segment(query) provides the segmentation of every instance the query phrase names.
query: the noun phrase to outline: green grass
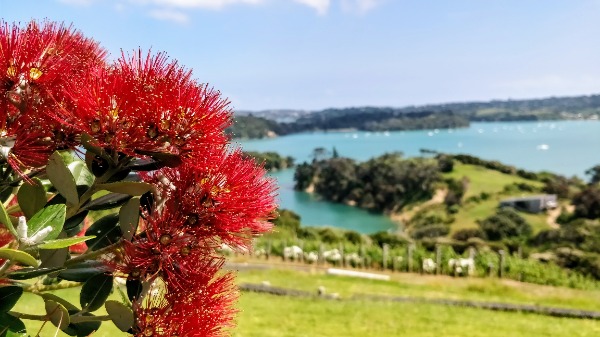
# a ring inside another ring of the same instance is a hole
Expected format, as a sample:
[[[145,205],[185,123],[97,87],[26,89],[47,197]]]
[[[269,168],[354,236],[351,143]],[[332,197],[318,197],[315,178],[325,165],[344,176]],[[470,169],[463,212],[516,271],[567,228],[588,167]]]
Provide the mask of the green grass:
[[[455,216],[456,219],[452,226],[452,232],[460,229],[477,227],[476,221],[484,219],[494,214],[499,202],[509,196],[501,195],[505,186],[517,183],[526,183],[539,188],[543,186],[541,182],[529,180],[513,175],[506,174],[479,166],[466,164],[456,163],[453,171],[444,175],[445,177],[460,180],[465,176],[469,178],[469,183],[463,199],[463,204],[458,212]],[[546,221],[547,216],[543,213],[539,214],[530,214],[523,212],[519,212],[532,226],[534,234],[549,227]],[[466,202],[467,199],[474,196],[480,196],[483,192],[488,193],[490,198],[477,203],[473,202]]]
[[[452,178],[460,181],[465,175],[469,180],[469,184],[463,199],[466,199],[472,196],[478,196],[483,192],[494,194],[502,192],[505,186],[515,183],[526,183],[537,187],[541,187],[542,183],[522,178],[515,175],[506,174],[479,166],[459,163],[455,163],[453,171],[443,175],[447,178]]]
[[[240,314],[238,328],[233,332],[234,337],[271,336],[299,336],[328,337],[335,336],[354,337],[373,336],[448,337],[471,336],[499,337],[542,336],[598,336],[600,332],[600,322],[555,318],[530,314],[487,311],[469,308],[450,307],[426,304],[379,302],[347,301],[343,302],[304,298],[288,298],[249,293],[243,294],[240,303],[243,310]]]
[[[490,199],[476,203],[472,202],[463,204],[460,209],[459,212],[454,215],[455,220],[452,224],[452,232],[466,228],[477,228],[478,226],[476,222],[478,220],[482,220],[494,214],[495,213],[499,203],[502,198],[497,196],[492,196]],[[535,234],[544,229],[548,229],[550,228],[547,222],[547,217],[546,213],[532,214],[524,212],[518,212],[532,227],[533,233]]]
[[[12,310],[17,312],[42,315],[45,314],[44,303],[41,297],[28,293],[24,293],[20,300]],[[122,332],[111,322],[104,322],[101,326],[100,330],[92,335],[94,337],[113,337],[127,335]],[[54,291],[52,293],[63,298],[73,304],[79,307],[79,296],[80,288],[72,288]],[[58,329],[48,321],[43,327],[40,333],[41,337],[50,336],[54,336],[55,332],[59,336],[69,336]],[[27,328],[28,335],[35,336],[42,326],[41,321],[23,320]],[[94,313],[96,315],[107,315],[103,307]],[[113,293],[109,299],[116,300],[120,299],[117,293]]]
[[[341,301],[307,298],[280,297],[266,294],[242,293],[239,303],[238,327],[233,330],[234,337],[251,336],[407,336],[415,337],[436,336],[596,336],[600,335],[600,321],[556,318],[532,314],[497,312],[478,309],[419,303],[408,303],[350,300],[353,294],[364,294],[491,301],[598,310],[600,301],[600,291],[589,291],[533,285],[504,280],[491,279],[439,277],[410,274],[392,274],[392,281],[378,281],[326,275],[320,270],[305,272],[282,269],[264,269],[238,272],[238,283],[246,282],[257,283],[267,280],[274,286],[306,290],[316,292],[317,286],[325,286],[327,291],[340,293]],[[26,294],[13,310],[22,312],[43,314],[43,303],[36,295]],[[126,335],[106,321],[92,337],[113,337]],[[77,305],[79,288],[60,290],[56,293]],[[34,337],[40,326],[39,322],[25,320],[29,334]],[[40,336],[53,336],[57,329],[48,322],[41,332]],[[60,331],[57,336],[67,336]]]
[[[479,278],[455,278],[444,276],[436,276],[401,273],[391,273],[392,281],[380,281],[327,275],[320,271],[315,269],[311,272],[271,269],[273,270],[262,270],[242,271],[238,272],[238,282],[259,283],[263,281],[269,281],[273,286],[290,288],[316,292],[319,286],[324,286],[328,292],[337,293],[343,298],[349,298],[354,294],[370,294],[396,296],[409,296],[432,299],[457,299],[482,301],[505,302],[519,304],[527,304],[580,309],[599,310],[600,306],[600,290],[581,290],[568,288],[544,286],[507,280]]]

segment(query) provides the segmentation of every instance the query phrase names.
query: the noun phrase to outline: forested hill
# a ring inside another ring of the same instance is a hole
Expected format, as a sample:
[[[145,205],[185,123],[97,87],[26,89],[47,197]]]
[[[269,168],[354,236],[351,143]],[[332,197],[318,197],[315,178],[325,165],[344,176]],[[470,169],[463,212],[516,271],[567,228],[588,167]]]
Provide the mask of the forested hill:
[[[256,117],[247,111],[236,115],[236,124],[228,131],[238,138],[259,138],[275,135],[283,135],[301,132],[319,130],[352,129],[370,131],[385,131],[467,127],[470,121],[505,121],[583,119],[597,119],[600,114],[600,95],[571,97],[555,97],[540,99],[518,100],[497,100],[486,102],[467,102],[404,107],[400,108],[384,107],[358,107],[327,109],[313,112],[299,111],[295,114],[290,110],[273,110],[268,113],[257,112]],[[295,116],[294,120],[290,122],[290,116]]]

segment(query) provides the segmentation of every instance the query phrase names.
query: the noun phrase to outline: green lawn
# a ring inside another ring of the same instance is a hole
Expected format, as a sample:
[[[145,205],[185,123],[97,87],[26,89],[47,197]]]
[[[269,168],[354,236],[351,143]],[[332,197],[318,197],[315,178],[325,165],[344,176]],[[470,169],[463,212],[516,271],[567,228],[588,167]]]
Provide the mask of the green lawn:
[[[237,278],[239,283],[259,283],[265,281],[270,282],[272,286],[289,288],[315,292],[319,286],[324,286],[329,293],[339,293],[341,298],[349,298],[355,294],[369,294],[399,296],[408,296],[432,299],[457,299],[481,301],[502,302],[594,310],[600,310],[600,290],[582,290],[567,288],[544,286],[507,280],[480,278],[454,278],[447,276],[437,276],[402,273],[391,273],[392,281],[383,281],[353,278],[327,275],[320,270],[314,269],[310,272],[301,272],[285,269],[240,271]]]
[[[239,316],[239,325],[232,335],[237,337],[294,336],[330,337],[334,336],[353,337],[375,336],[446,337],[480,337],[579,336],[600,336],[600,322],[571,319],[564,319],[528,314],[485,311],[471,308],[449,307],[427,304],[352,301],[341,302],[306,298],[289,298],[249,293],[242,295],[240,304],[243,310]]]
[[[472,196],[477,196],[484,192],[491,194],[495,194],[501,192],[505,186],[515,183],[526,183],[537,187],[541,187],[542,183],[522,178],[515,175],[506,174],[479,166],[459,163],[455,163],[453,171],[449,173],[444,174],[444,177],[456,179],[460,181],[465,175],[469,180],[469,184],[463,199],[466,199]]]
[[[499,203],[502,198],[497,196],[492,196],[490,199],[476,203],[472,202],[463,204],[460,209],[459,212],[454,215],[455,220],[452,224],[452,232],[466,228],[474,228],[478,227],[476,221],[485,219],[495,213]],[[550,228],[547,222],[547,217],[546,213],[535,214],[531,214],[524,212],[519,212],[520,215],[525,218],[532,227],[534,234],[541,230]]]
[[[256,283],[268,281],[275,286],[315,291],[320,286],[325,286],[328,292],[338,292],[342,300],[338,301],[315,298],[280,297],[266,294],[242,293],[239,304],[238,326],[233,332],[233,336],[407,336],[415,337],[436,336],[600,336],[600,321],[556,318],[532,314],[498,312],[469,308],[420,303],[405,303],[356,300],[349,299],[355,294],[368,294],[491,301],[599,310],[600,291],[587,291],[564,288],[557,288],[493,279],[439,277],[397,273],[392,275],[392,281],[377,281],[325,275],[320,269],[307,272],[282,269],[264,269],[238,272],[238,283],[249,282]],[[43,303],[36,295],[27,294],[13,310],[31,313],[43,313]],[[112,337],[126,335],[114,327],[111,322],[106,322],[92,337]],[[57,292],[73,303],[78,304],[78,289],[68,289]],[[34,337],[40,326],[39,322],[25,321],[30,335]],[[48,322],[41,332],[40,336],[53,336],[57,329]],[[56,336],[67,336],[60,331]]]

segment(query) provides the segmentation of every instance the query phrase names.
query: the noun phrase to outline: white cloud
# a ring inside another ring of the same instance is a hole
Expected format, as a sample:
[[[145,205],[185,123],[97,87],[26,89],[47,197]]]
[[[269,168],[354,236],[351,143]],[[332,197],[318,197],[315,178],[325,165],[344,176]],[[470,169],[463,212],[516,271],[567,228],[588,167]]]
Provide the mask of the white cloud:
[[[354,12],[360,14],[364,14],[369,11],[381,4],[385,0],[341,0],[341,5],[343,10],[350,12]]]
[[[163,6],[173,7],[178,8],[197,8],[216,9],[220,9],[224,7],[229,5],[240,4],[245,4],[254,5],[258,4],[263,3],[264,0],[143,0],[141,1],[135,1],[138,2],[147,3],[151,3]]]
[[[153,10],[148,13],[150,16],[156,19],[166,21],[171,21],[180,24],[186,24],[189,22],[189,18],[186,14],[179,11],[167,9],[156,9],[158,10]]]
[[[271,3],[278,1],[289,1],[301,4],[309,7],[315,10],[318,15],[326,15],[330,10],[334,3],[339,5],[343,11],[353,13],[363,14],[371,10],[387,0],[124,0],[114,1],[114,9],[118,12],[123,12],[129,4],[134,6],[145,7],[151,11],[150,16],[157,19],[164,20],[169,20],[181,23],[189,22],[188,13],[180,10],[199,9],[219,10],[232,5],[259,5]],[[57,0],[68,5],[88,6],[98,2],[98,0]],[[165,12],[163,9],[169,9]]]
[[[554,74],[542,75],[544,76],[517,79],[509,81],[498,83],[497,87],[501,89],[517,93],[526,93],[530,96],[535,95],[540,96],[555,93],[560,93],[566,95],[574,95],[583,92],[595,92],[600,85],[600,78],[588,75],[573,75],[565,76]]]
[[[92,4],[93,4],[94,0],[58,0],[62,3],[69,5],[84,6],[88,6]]]
[[[327,12],[330,6],[330,0],[293,0],[295,1],[302,4],[306,5],[315,9],[319,15],[325,15]]]

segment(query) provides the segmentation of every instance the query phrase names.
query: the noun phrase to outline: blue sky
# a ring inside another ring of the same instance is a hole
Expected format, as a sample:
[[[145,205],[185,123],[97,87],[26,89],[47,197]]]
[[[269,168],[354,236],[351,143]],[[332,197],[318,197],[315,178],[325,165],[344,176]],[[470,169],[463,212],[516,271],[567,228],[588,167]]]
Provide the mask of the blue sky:
[[[231,100],[234,109],[255,110],[284,108],[313,110],[331,107],[366,106],[400,106],[478,100],[532,98],[600,93],[600,0],[515,0],[493,1],[471,0],[151,0],[80,0],[0,1],[0,18],[12,23],[44,18],[69,23],[101,43],[115,58],[122,50],[129,51],[139,48],[163,51],[193,71],[196,78],[215,87]]]

